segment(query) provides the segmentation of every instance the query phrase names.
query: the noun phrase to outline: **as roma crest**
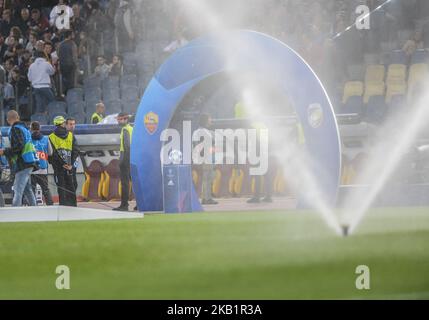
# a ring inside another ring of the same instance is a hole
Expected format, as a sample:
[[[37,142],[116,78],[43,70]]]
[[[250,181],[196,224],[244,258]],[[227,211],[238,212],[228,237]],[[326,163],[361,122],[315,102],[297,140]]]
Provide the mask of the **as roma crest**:
[[[153,134],[156,132],[158,126],[159,120],[159,118],[157,114],[153,112],[150,112],[146,114],[144,118],[144,124],[148,133],[152,135]]]

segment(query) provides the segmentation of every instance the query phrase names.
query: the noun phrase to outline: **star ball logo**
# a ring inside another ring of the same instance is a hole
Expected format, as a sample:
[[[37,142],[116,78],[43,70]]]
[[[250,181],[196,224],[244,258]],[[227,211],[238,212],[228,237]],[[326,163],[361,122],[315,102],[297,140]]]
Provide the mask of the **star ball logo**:
[[[320,104],[316,103],[315,104],[311,104],[308,108],[308,121],[311,127],[317,129],[315,128],[319,128],[322,124],[324,119],[324,116],[322,108]]]
[[[147,131],[151,135],[155,133],[158,127],[159,119],[158,115],[155,113],[151,111],[152,112],[147,113],[144,118],[144,124]]]

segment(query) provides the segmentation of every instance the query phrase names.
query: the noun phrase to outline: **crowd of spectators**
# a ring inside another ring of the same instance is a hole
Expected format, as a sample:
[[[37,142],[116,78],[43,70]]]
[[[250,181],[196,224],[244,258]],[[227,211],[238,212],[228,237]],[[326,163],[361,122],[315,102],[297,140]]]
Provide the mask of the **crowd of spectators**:
[[[23,120],[30,120],[31,115],[37,112],[46,112],[46,104],[54,99],[63,100],[68,90],[81,85],[84,77],[95,72],[102,77],[122,74],[121,61],[121,53],[133,50],[134,44],[129,14],[132,1],[118,0],[53,0],[0,0],[0,63],[4,70],[4,80],[0,79],[3,83],[3,114],[12,109],[17,110]],[[39,59],[45,60],[52,68],[46,66],[34,67],[34,73],[29,73],[30,66]],[[64,16],[63,7],[70,20],[68,25],[60,18]]]

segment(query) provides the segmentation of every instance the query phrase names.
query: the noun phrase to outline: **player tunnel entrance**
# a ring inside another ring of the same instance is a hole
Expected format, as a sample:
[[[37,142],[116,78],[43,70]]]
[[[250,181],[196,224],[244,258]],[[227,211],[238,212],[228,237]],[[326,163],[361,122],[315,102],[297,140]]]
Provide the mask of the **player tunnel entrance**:
[[[291,49],[277,40],[262,34],[250,31],[232,31],[227,42],[217,36],[197,39],[175,53],[164,63],[150,83],[143,97],[137,114],[133,136],[131,155],[131,162],[133,185],[139,209],[143,211],[163,211],[162,190],[162,176],[160,154],[163,144],[160,138],[161,132],[170,127],[176,127],[184,119],[195,117],[203,112],[211,112],[217,126],[238,125],[233,106],[240,95],[252,103],[256,112],[252,117],[261,118],[276,109],[275,103],[264,103],[264,96],[276,96],[270,90],[286,95],[287,99],[270,99],[278,102],[280,112],[271,117],[270,124],[288,117],[290,110],[294,109],[297,118],[302,125],[308,151],[319,169],[314,172],[315,179],[322,187],[324,196],[330,204],[335,204],[340,172],[340,147],[338,129],[332,107],[325,91],[319,80],[309,66]],[[223,98],[224,109],[216,102],[217,96]],[[225,101],[227,96],[222,90],[231,92],[230,101]],[[233,119],[232,123],[222,123],[221,119]],[[293,108],[287,106],[288,102],[292,102]],[[219,116],[224,111],[227,117]],[[225,46],[230,46],[225,52]]]

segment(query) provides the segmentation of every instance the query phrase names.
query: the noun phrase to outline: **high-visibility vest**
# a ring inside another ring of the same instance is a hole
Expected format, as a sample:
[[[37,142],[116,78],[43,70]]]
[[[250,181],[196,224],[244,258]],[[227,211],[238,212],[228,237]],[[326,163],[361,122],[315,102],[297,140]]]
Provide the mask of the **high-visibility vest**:
[[[21,124],[16,124],[18,125],[14,125],[14,127],[19,129],[23,133],[24,139],[24,147],[21,153],[21,156],[24,161],[24,163],[28,164],[32,164],[38,162],[34,145],[33,145],[30,131],[24,126]],[[18,157],[18,155],[16,155],[11,158],[12,165],[16,164]],[[11,141],[12,135],[12,128],[10,128],[9,131],[9,141]]]
[[[234,114],[236,119],[239,119],[244,118],[248,115],[246,115],[246,111],[243,103],[241,102],[239,102],[235,105],[234,110]]]
[[[297,139],[298,145],[304,145],[306,143],[304,131],[302,124],[298,122],[296,125],[297,135]]]
[[[60,157],[67,165],[71,165],[71,159],[73,144],[73,134],[70,132],[68,132],[67,138],[63,139],[59,137],[54,133],[49,134],[49,139],[51,142],[52,146],[57,152]]]
[[[37,157],[39,160],[39,165],[40,169],[47,169],[48,167],[48,144],[49,144],[47,136],[43,136],[42,139],[35,140],[33,139],[32,141],[35,148]]]
[[[95,118],[98,121],[95,123],[99,123],[103,120],[103,116],[95,112],[94,112],[91,117],[91,123],[94,123]]]
[[[130,144],[131,146],[132,136],[133,128],[129,123],[122,128],[120,136],[120,152],[124,152],[125,151],[124,144],[124,132],[125,130],[129,132],[128,133],[130,138]]]

